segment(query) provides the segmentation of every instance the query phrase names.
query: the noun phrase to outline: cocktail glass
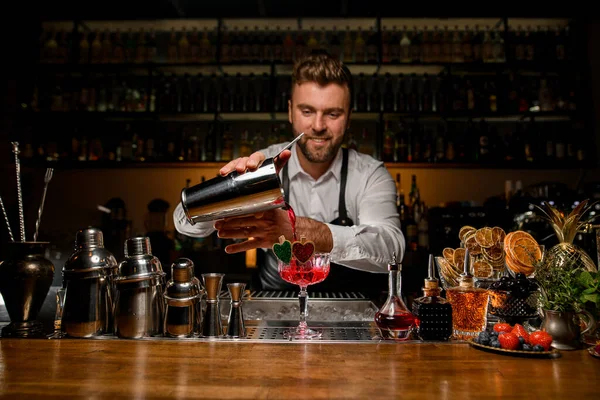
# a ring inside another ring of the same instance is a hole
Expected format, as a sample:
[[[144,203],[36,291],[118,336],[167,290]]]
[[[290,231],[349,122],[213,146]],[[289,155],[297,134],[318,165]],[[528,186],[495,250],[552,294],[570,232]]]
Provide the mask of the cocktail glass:
[[[300,288],[299,296],[300,320],[298,327],[283,332],[286,339],[298,339],[298,340],[319,338],[323,335],[321,331],[308,328],[306,320],[308,315],[308,301],[307,286],[321,282],[328,276],[330,269],[330,253],[315,253],[306,263],[301,263],[293,257],[288,264],[278,260],[278,272],[282,279],[292,284],[298,285]]]

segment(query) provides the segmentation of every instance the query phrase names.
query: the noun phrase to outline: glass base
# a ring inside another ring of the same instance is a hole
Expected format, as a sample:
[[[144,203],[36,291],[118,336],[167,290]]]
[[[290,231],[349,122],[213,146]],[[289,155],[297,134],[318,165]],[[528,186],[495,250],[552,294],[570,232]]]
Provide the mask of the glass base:
[[[311,329],[304,323],[299,323],[301,324],[297,327],[283,332],[283,338],[291,340],[305,340],[320,339],[322,336],[322,330],[317,330]]]

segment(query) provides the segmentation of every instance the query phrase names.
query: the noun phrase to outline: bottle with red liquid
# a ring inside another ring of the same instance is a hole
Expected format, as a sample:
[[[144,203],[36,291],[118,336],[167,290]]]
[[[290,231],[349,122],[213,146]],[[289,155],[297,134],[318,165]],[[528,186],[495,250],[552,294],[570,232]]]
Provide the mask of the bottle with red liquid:
[[[375,316],[375,321],[383,338],[388,339],[401,341],[409,339],[415,323],[415,319],[412,313],[408,309],[402,299],[401,288],[401,265],[397,264],[395,252],[392,259],[388,266],[388,296],[386,301]]]

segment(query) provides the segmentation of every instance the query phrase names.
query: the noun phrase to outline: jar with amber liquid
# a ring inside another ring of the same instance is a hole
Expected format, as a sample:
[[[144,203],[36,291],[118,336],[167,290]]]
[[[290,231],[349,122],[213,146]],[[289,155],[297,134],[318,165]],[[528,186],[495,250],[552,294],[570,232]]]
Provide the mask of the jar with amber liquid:
[[[480,332],[485,330],[487,322],[487,313],[489,297],[489,292],[485,289],[474,287],[474,279],[470,272],[470,256],[468,248],[465,255],[464,271],[458,279],[460,285],[447,289],[446,296],[452,307],[453,334],[452,338],[460,340],[468,340],[476,336]]]

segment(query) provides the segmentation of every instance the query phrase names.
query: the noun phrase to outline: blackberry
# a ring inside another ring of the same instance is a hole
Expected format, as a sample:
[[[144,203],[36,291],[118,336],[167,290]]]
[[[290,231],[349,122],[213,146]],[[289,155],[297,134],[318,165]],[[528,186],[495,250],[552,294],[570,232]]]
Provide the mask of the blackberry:
[[[528,344],[522,344],[522,350],[527,351],[532,351],[532,347]]]
[[[520,343],[522,346],[525,345],[525,339],[521,336],[518,337]]]
[[[493,343],[492,341],[490,345],[495,348],[501,348],[501,345],[499,341],[494,341]]]
[[[482,344],[483,345],[489,345],[490,341],[490,336],[488,332],[482,331],[484,332],[480,332],[478,338],[477,336],[478,343]]]
[[[539,345],[535,345],[534,347],[533,345],[533,351],[538,352],[543,352],[545,350],[543,346]]]

